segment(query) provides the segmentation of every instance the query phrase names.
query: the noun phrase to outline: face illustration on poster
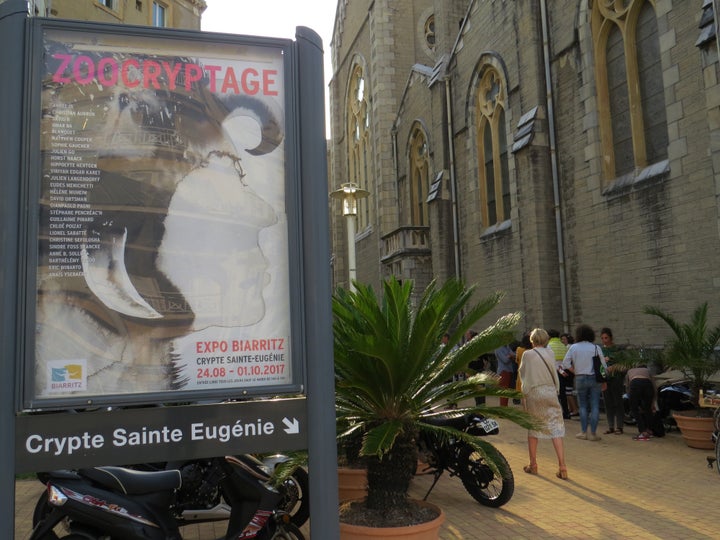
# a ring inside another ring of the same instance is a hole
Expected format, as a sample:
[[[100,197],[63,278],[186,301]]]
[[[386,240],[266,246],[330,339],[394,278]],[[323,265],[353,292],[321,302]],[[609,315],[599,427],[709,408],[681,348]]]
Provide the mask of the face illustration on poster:
[[[206,168],[189,173],[179,185],[171,202],[165,223],[166,231],[159,253],[158,265],[182,291],[195,316],[192,332],[173,341],[175,367],[179,379],[185,379],[189,388],[198,386],[198,380],[187,376],[196,367],[197,345],[212,339],[231,344],[238,336],[247,341],[262,336],[289,336],[288,317],[278,316],[278,309],[265,309],[286,305],[279,313],[288,313],[289,279],[286,261],[287,231],[283,183],[262,181],[268,177],[283,178],[283,144],[276,150],[278,156],[269,163],[261,163],[251,158],[242,161],[244,184],[237,181],[237,171],[228,167],[228,157],[213,157]],[[226,127],[235,148],[255,148],[259,134],[257,123],[245,116],[239,115],[226,119]],[[235,250],[224,249],[229,245],[235,246]],[[205,268],[201,273],[194,270],[199,267]],[[213,358],[209,353],[199,357]],[[234,352],[231,345],[227,357]]]
[[[147,90],[140,85],[89,85],[56,77],[45,81],[42,137],[44,171],[41,204],[36,345],[35,393],[39,397],[154,392],[179,389],[251,386],[273,380],[279,384],[289,381],[289,321],[288,226],[285,211],[285,184],[282,57],[254,59],[265,69],[272,65],[278,91],[260,99],[208,91],[208,75],[190,85]],[[126,52],[100,57],[94,52],[78,56],[85,62],[112,66],[134,83],[151,72],[138,69],[144,62],[187,67],[191,75],[214,63],[213,75],[231,70],[234,62],[215,58],[192,59]],[[86,181],[85,204],[79,206],[53,194],[68,193],[69,170],[77,182]],[[47,56],[69,63],[76,52],[52,43]],[[79,237],[54,229],[59,214],[65,227],[83,228]],[[57,261],[73,263],[73,272],[58,272]],[[85,152],[70,150],[79,139],[87,143]],[[48,73],[62,73],[56,62],[48,68]],[[259,363],[253,370],[238,365],[249,362]],[[247,58],[234,67],[247,70]],[[176,72],[167,67],[168,79]],[[62,246],[64,258],[56,260]],[[67,71],[78,78],[81,71]]]

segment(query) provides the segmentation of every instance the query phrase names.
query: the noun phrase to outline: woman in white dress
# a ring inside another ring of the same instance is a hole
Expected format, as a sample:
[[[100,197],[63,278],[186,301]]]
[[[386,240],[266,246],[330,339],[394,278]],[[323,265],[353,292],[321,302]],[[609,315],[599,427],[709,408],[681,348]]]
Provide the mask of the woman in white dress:
[[[519,370],[524,398],[525,409],[536,417],[542,424],[541,430],[528,430],[528,447],[530,463],[522,469],[528,474],[538,474],[537,459],[537,450],[539,439],[551,439],[557,456],[559,468],[556,477],[563,479],[568,478],[564,454],[563,438],[565,434],[565,430],[562,409],[558,400],[559,381],[552,349],[547,347],[549,339],[548,333],[544,329],[536,328],[530,333],[530,338],[533,348],[523,354]]]

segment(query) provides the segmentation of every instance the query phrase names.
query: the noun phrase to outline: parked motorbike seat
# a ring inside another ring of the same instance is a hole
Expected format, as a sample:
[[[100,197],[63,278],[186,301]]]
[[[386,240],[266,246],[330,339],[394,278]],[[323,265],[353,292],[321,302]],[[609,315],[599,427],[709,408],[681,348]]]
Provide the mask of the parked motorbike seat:
[[[180,488],[182,484],[182,478],[179,470],[148,471],[140,471],[112,466],[105,466],[78,470],[80,475],[109,489],[129,495],[153,493],[160,491],[168,491]]]
[[[462,431],[467,427],[468,423],[468,416],[461,416],[459,417],[436,417],[422,420],[427,424],[437,426],[443,426],[452,427],[461,431]]]
[[[36,473],[37,478],[45,485],[50,479],[60,479],[65,480],[69,479],[74,480],[79,479],[79,476],[77,472],[72,470],[66,469],[60,469],[47,472],[40,472]]]

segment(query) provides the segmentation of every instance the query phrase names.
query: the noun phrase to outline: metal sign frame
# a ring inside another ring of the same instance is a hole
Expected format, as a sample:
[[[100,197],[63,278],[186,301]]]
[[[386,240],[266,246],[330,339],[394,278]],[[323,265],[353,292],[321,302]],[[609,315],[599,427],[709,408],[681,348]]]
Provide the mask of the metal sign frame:
[[[132,454],[140,462],[156,460],[180,450],[188,459],[227,450],[234,452],[274,451],[307,447],[311,479],[310,500],[314,537],[330,540],[338,537],[337,488],[331,315],[330,260],[322,50],[321,38],[309,28],[297,27],[295,41],[237,36],[29,18],[25,0],[7,0],[0,4],[0,43],[4,51],[19,51],[0,56],[2,83],[0,146],[0,260],[5,261],[0,270],[0,427],[0,450],[5,466],[0,469],[0,537],[13,537],[15,472],[54,466],[75,466],[81,451],[85,467],[111,458],[103,449],[139,441]],[[243,389],[224,388],[214,392],[165,392],[113,393],[82,399],[49,398],[36,399],[28,394],[28,371],[23,364],[34,350],[35,308],[35,290],[38,210],[38,175],[42,167],[34,143],[33,122],[38,122],[39,89],[27,82],[39,68],[37,55],[27,52],[38,46],[38,30],[44,28],[83,29],[120,35],[138,33],[197,43],[242,42],[287,47],[288,80],[292,86],[285,104],[292,117],[286,128],[286,190],[291,332],[294,368],[291,384],[246,391],[250,401],[222,404],[219,399],[242,397]],[[39,456],[37,441],[48,436],[84,447],[71,458]],[[208,441],[201,428],[212,423],[229,441]],[[252,425],[259,426],[261,436],[251,441],[243,438]],[[54,410],[77,403],[76,412]],[[201,394],[216,403],[196,404]],[[154,435],[143,443],[143,428]],[[175,405],[163,408],[157,400]],[[292,391],[302,394],[293,399]]]

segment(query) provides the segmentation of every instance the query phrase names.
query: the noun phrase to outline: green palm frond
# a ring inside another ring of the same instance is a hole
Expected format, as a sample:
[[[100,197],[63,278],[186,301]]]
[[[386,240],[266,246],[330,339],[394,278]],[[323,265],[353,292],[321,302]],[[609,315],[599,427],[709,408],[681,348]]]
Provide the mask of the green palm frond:
[[[512,341],[522,314],[512,313],[502,316],[461,347],[453,347],[468,330],[497,307],[504,294],[497,292],[473,304],[475,289],[452,279],[442,285],[432,282],[414,302],[412,282],[390,278],[383,283],[381,299],[369,286],[355,282],[356,291],[338,289],[333,298],[336,411],[339,441],[363,434],[361,454],[381,461],[390,457],[396,444],[405,445],[424,429],[430,429],[425,420],[447,413],[449,403],[458,403],[458,408],[448,414],[464,414],[478,409],[483,415],[507,419],[529,428],[537,425],[531,416],[514,408],[468,407],[461,405],[482,396],[521,397],[520,392],[500,387],[496,375],[481,373],[462,381],[452,381],[452,374],[466,370],[470,362]],[[495,451],[491,444],[444,427],[455,438],[469,437],[473,446],[491,462]],[[442,345],[441,338],[447,332],[450,336],[450,344]]]
[[[698,405],[699,390],[706,387],[710,378],[720,369],[720,356],[716,350],[720,339],[720,325],[713,328],[708,328],[708,303],[706,302],[696,308],[688,323],[682,323],[676,320],[672,315],[652,306],[644,309],[646,314],[657,316],[665,322],[674,335],[668,342],[665,354],[665,365],[680,370],[691,382],[694,405]]]
[[[308,460],[308,455],[306,450],[292,451],[284,455],[288,458],[284,461],[278,462],[271,473],[270,483],[276,488],[281,485],[294,474],[297,468],[301,468],[307,466]]]
[[[398,436],[402,434],[404,426],[401,420],[396,419],[382,423],[370,429],[366,434],[362,451],[362,455],[374,456],[381,458],[392,448]]]

